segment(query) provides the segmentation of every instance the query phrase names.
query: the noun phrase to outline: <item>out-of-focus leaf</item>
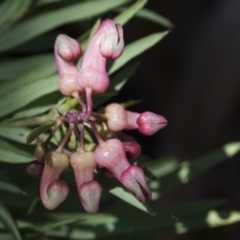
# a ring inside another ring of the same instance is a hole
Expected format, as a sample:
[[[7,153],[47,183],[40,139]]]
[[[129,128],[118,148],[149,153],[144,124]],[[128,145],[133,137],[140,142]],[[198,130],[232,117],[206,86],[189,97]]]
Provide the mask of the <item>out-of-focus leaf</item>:
[[[116,71],[125,64],[129,61],[135,57],[139,55],[159,42],[164,37],[165,37],[168,32],[158,32],[160,33],[155,33],[142,38],[135,41],[125,46],[123,54],[122,53],[121,57],[114,61],[108,72],[110,74],[114,73]]]
[[[0,136],[1,136],[8,139],[21,143],[26,143],[27,136],[30,134],[31,130],[31,129],[20,127],[16,127],[10,126],[0,125]]]
[[[22,240],[21,236],[15,223],[12,217],[6,208],[0,203],[0,219],[2,222],[6,227],[12,235],[13,236],[15,240]]]
[[[145,9],[141,9],[136,15],[136,17],[139,17],[150,21],[158,24],[167,28],[172,28],[174,27],[173,23],[163,16],[151,10],[144,8]]]
[[[0,148],[0,162],[11,163],[28,163],[33,161],[34,160],[32,156],[26,156],[19,154],[15,152],[10,151],[3,149]]]
[[[13,184],[5,182],[1,180],[0,181],[0,190],[3,191],[4,191],[16,194],[26,195],[26,193],[21,189],[17,186]]]
[[[31,4],[31,0],[23,0],[25,1],[17,0],[5,0],[0,6],[0,17],[1,15],[0,22],[0,32],[4,31],[16,21],[22,17],[27,11],[29,8]]]
[[[70,5],[61,9],[54,10],[50,12],[43,13],[33,17],[19,24],[7,31],[6,31],[4,35],[0,36],[0,52],[2,52],[13,48],[31,39],[44,33],[61,25],[69,23],[76,21],[82,21],[90,18],[99,14],[103,14],[103,13],[119,6],[125,3],[125,0],[117,0],[113,1],[105,0],[101,0],[97,1],[88,1]]]
[[[151,210],[147,205],[140,202],[130,193],[126,191],[121,187],[116,187],[112,189],[109,192],[115,196],[126,202],[131,205],[139,209],[152,215],[155,215],[155,213],[151,211]]]
[[[51,122],[47,123],[36,128],[32,131],[31,132],[27,137],[26,139],[26,143],[29,144],[33,141],[40,135],[45,132],[53,126],[55,122]]]
[[[147,0],[139,0],[136,2],[131,6],[125,9],[124,10],[123,12],[116,17],[114,18],[114,22],[123,25],[127,23],[140,9],[142,9],[147,2]]]
[[[102,94],[97,95],[93,95],[94,101],[94,107],[96,107],[105,102],[118,93],[126,83],[129,78],[133,75],[137,68],[139,64],[138,63],[134,63],[127,66],[120,70],[117,74],[113,76],[111,80],[110,85],[106,92]]]
[[[229,159],[240,151],[240,143],[238,142],[232,142],[234,143],[230,143],[226,144],[221,148],[206,154],[194,160],[181,162],[177,170],[161,178],[161,192],[165,192],[181,184],[185,184],[189,182],[191,179],[225,160]]]
[[[43,54],[39,55],[36,55],[28,57],[12,59],[8,59],[5,61],[1,61],[0,64],[0,70],[1,74],[0,76],[0,80],[18,77],[18,78],[20,82],[17,86],[19,86],[29,81],[25,79],[38,79],[45,76],[49,75],[55,71],[56,71],[56,69],[53,54]],[[21,79],[20,81],[19,76],[20,76],[25,73],[29,74],[28,75],[24,75]],[[3,87],[5,85],[1,85],[1,90]],[[6,83],[10,86],[9,82]],[[22,81],[24,82],[22,84],[21,81]],[[15,80],[10,80],[13,81]]]
[[[42,96],[58,90],[58,82],[59,80],[57,75],[55,75],[50,77],[44,78],[35,82],[27,84],[17,89],[15,89],[10,93],[12,94],[5,95],[4,101],[0,101],[0,117],[2,117],[24,106],[28,104],[34,100]]]

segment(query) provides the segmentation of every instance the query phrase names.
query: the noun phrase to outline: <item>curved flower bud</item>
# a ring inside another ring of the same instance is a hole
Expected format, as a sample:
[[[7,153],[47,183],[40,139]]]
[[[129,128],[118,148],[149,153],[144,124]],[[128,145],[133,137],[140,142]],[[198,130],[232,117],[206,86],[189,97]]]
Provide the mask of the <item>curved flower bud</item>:
[[[45,207],[50,210],[55,209],[59,204],[65,200],[69,193],[69,189],[68,185],[64,182],[58,179],[61,173],[67,168],[69,164],[69,160],[67,156],[65,154],[55,151],[51,152],[48,152],[44,160],[45,160],[45,164],[44,169],[42,175],[40,186],[40,193],[42,202]]]
[[[130,161],[135,159],[140,155],[141,151],[141,146],[136,142],[134,141],[130,141],[132,142],[123,142],[123,144],[125,148],[127,159]]]
[[[122,184],[134,194],[139,201],[144,202],[146,201],[146,198],[151,198],[151,192],[146,182],[145,176],[143,171],[140,167],[136,166],[130,166],[127,170],[123,172],[121,176],[121,180]]]
[[[89,151],[85,151],[81,152],[77,152],[71,155],[70,159],[70,163],[73,168],[75,176],[75,178],[78,188],[85,182],[87,182],[93,179],[93,172],[97,165],[96,161],[95,161],[93,152]]]
[[[77,77],[78,71],[75,65],[74,66],[74,61],[78,59],[82,51],[81,47],[77,41],[64,34],[59,34],[55,42],[54,49],[55,59],[58,72],[60,79],[59,86],[60,90],[64,95],[68,96],[72,96],[72,97],[78,93],[83,91],[77,83]]]
[[[121,177],[122,172],[126,170],[130,165],[126,157],[125,149],[124,146],[120,140],[116,139],[109,139],[104,142],[99,144],[94,153],[94,156],[97,163],[101,166],[105,167],[120,181],[121,181],[120,177]]]
[[[85,53],[81,68],[78,75],[77,81],[80,87],[86,90],[88,87],[94,93],[102,93],[108,88],[109,84],[109,78],[106,72],[106,59],[109,58],[115,59],[119,57],[122,52],[124,47],[123,32],[121,25],[115,24],[112,20],[108,19],[100,24],[93,37]]]
[[[80,186],[79,190],[79,194],[81,202],[85,210],[90,213],[95,213],[98,211],[100,198],[101,196],[102,189],[101,185],[97,182],[93,180],[87,182],[85,182]]]
[[[155,114],[151,112],[145,112],[141,114],[140,115],[137,120],[138,128],[138,129],[142,134],[147,135],[152,135],[158,131],[163,128],[167,125],[167,121],[163,116]]]

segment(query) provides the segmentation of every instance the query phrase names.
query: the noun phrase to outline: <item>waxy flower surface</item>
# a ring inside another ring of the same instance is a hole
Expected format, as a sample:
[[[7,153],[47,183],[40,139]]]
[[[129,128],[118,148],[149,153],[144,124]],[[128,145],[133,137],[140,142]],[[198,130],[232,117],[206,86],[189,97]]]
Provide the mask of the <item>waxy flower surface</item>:
[[[80,111],[72,110],[63,115],[60,115],[52,131],[47,139],[37,147],[33,156],[38,160],[27,167],[27,171],[31,174],[37,176],[41,176],[40,189],[40,194],[43,205],[48,209],[54,209],[65,200],[68,195],[70,190],[67,184],[60,179],[60,174],[70,166],[73,170],[77,189],[80,201],[86,212],[93,213],[98,211],[102,189],[102,186],[94,178],[95,171],[100,172],[105,169],[112,175],[129,191],[141,202],[145,202],[147,198],[151,198],[151,192],[148,186],[145,175],[141,167],[132,164],[132,160],[136,159],[141,152],[141,147],[135,140],[121,130],[132,130],[136,129],[145,135],[152,135],[167,125],[167,120],[162,116],[150,112],[138,113],[126,110],[121,104],[115,103],[111,103],[106,106],[103,113],[95,112],[93,108],[92,94],[100,94],[105,92],[108,88],[110,83],[110,79],[106,69],[106,65],[107,59],[116,59],[120,57],[124,49],[123,30],[121,24],[115,24],[112,20],[108,19],[100,24],[92,38],[84,54],[82,63],[79,70],[74,63],[79,58],[82,53],[82,49],[79,43],[75,40],[64,34],[60,34],[55,41],[54,52],[56,65],[59,77],[59,88],[62,94],[76,99],[81,109]],[[68,130],[56,149],[49,150],[49,143],[56,132],[63,124],[68,126]],[[78,148],[73,152],[65,145],[73,135],[78,141]],[[86,127],[91,128],[93,136],[95,136],[96,142],[92,143],[86,142],[85,137]],[[92,144],[92,148],[86,147]]]

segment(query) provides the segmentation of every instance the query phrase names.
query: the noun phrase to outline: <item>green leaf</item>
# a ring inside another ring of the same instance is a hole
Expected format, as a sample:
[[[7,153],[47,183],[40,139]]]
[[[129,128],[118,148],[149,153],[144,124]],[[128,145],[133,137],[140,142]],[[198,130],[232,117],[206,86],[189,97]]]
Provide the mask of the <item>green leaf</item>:
[[[57,75],[55,75],[50,77],[44,78],[35,82],[32,82],[13,90],[10,94],[5,95],[4,101],[0,101],[0,117],[2,117],[28,104],[34,100],[40,97],[58,90],[58,82],[59,80]]]
[[[139,55],[156,44],[167,35],[168,32],[158,32],[160,33],[155,33],[142,38],[135,41],[125,46],[123,54],[122,53],[121,57],[114,61],[108,72],[110,74],[114,73],[116,71],[125,64],[129,61],[135,57]]]
[[[145,9],[141,9],[136,15],[136,17],[139,17],[150,21],[158,24],[167,28],[172,28],[174,27],[173,23],[163,16],[151,10],[144,8]]]
[[[1,136],[8,139],[21,143],[26,143],[27,136],[30,134],[31,130],[31,129],[20,127],[16,127],[10,126],[0,125],[0,136]]]
[[[73,4],[69,6],[59,9],[53,10],[50,12],[46,12],[33,17],[19,24],[7,31],[4,34],[0,36],[0,52],[2,52],[13,48],[29,40],[61,25],[77,21],[82,21],[103,13],[117,7],[126,2],[125,0],[117,0],[113,1],[105,0],[100,0],[98,1],[90,1]]]
[[[142,9],[147,2],[147,0],[139,0],[134,3],[134,4],[127,8],[125,8],[123,12],[116,17],[114,18],[114,22],[123,25],[127,23],[140,9]]]
[[[6,85],[12,89],[27,83],[28,82],[33,79],[38,79],[44,77],[53,73],[56,72],[56,68],[54,60],[53,54],[42,54],[40,55],[36,55],[28,57],[11,59],[8,59],[0,62],[0,71],[1,73],[0,78],[1,80],[6,79],[17,77],[17,80],[13,79],[12,79],[8,81],[3,85],[1,85],[1,94],[4,93],[9,90],[5,90],[5,86]],[[12,87],[10,83],[9,85],[9,81],[11,81],[11,83],[15,81],[19,85],[13,86]],[[24,74],[24,76],[20,76]]]
[[[16,240],[20,240],[22,239],[20,234],[14,221],[12,217],[6,208],[0,203],[0,219],[12,235]]]
[[[179,185],[188,183],[191,179],[206,171],[212,167],[230,158],[236,154],[240,151],[240,143],[238,142],[232,142],[234,143],[230,143],[226,144],[221,148],[206,154],[193,160],[189,161],[190,160],[182,161],[176,171],[173,172],[161,178],[161,192],[165,192]]]
[[[13,184],[5,182],[1,180],[0,181],[0,190],[3,191],[4,191],[16,194],[26,195],[26,193],[21,189],[17,186]]]
[[[98,107],[101,104],[105,102],[118,93],[123,87],[126,83],[129,78],[133,75],[137,68],[139,64],[137,63],[132,63],[134,64],[129,64],[129,65],[121,69],[117,74],[112,77],[109,88],[107,89],[105,93],[101,94],[97,94],[93,95],[94,101],[94,107]]]
[[[1,15],[0,22],[0,32],[4,31],[5,30],[24,15],[27,11],[29,8],[31,4],[31,0],[23,0],[25,1],[17,0],[6,0],[1,4],[0,9],[0,17]]]
[[[33,161],[34,160],[32,156],[26,156],[19,154],[15,152],[10,151],[3,149],[0,148],[0,162],[11,163],[28,163]]]
[[[45,123],[45,124],[40,126],[36,128],[27,136],[26,143],[29,144],[35,140],[38,136],[45,132],[52,127],[55,123],[56,122],[48,122],[50,123]]]
[[[121,187],[116,187],[112,189],[109,192],[115,196],[126,202],[131,205],[141,210],[142,211],[146,212],[152,215],[155,215],[155,213],[151,211],[149,207],[147,205],[140,202],[130,193],[125,190]]]

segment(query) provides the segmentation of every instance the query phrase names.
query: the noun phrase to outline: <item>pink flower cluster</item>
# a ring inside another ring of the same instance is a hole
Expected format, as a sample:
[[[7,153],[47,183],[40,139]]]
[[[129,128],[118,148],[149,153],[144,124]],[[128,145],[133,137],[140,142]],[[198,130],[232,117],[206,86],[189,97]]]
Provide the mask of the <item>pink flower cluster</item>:
[[[54,48],[55,58],[57,68],[60,80],[59,87],[62,94],[75,98],[79,103],[81,107],[81,111],[71,111],[66,114],[60,116],[47,140],[36,148],[34,156],[37,160],[37,164],[33,163],[28,166],[27,170],[30,174],[41,176],[40,191],[41,199],[44,206],[48,209],[53,209],[66,199],[69,193],[69,188],[67,184],[59,179],[61,174],[70,164],[74,172],[78,191],[81,203],[85,210],[90,213],[94,213],[98,211],[102,188],[100,184],[94,180],[94,171],[96,168],[101,169],[106,169],[131,192],[132,192],[139,201],[144,202],[151,197],[151,192],[147,184],[143,170],[138,165],[131,165],[131,161],[137,157],[141,152],[141,148],[138,143],[127,136],[122,130],[129,130],[136,129],[143,134],[148,135],[152,135],[167,125],[166,119],[162,116],[149,112],[139,113],[128,111],[117,103],[112,103],[106,106],[104,113],[93,112],[92,94],[105,92],[109,85],[109,77],[106,71],[106,62],[108,58],[112,59],[116,59],[121,56],[124,48],[123,30],[121,25],[115,24],[112,20],[108,19],[100,24],[91,40],[89,45],[85,53],[80,70],[75,66],[75,62],[80,56],[82,52],[81,47],[77,41],[66,35],[61,34],[57,37]],[[58,128],[64,123],[68,123],[68,131],[56,150],[52,151],[47,150],[49,143]],[[85,125],[90,126],[96,138],[97,142],[95,149],[91,151],[85,149],[86,142],[84,138]],[[77,152],[70,154],[66,154],[64,147],[72,134],[75,134],[79,140],[79,146]],[[86,103],[82,100],[82,96],[86,96]],[[104,130],[98,126],[104,126]]]

